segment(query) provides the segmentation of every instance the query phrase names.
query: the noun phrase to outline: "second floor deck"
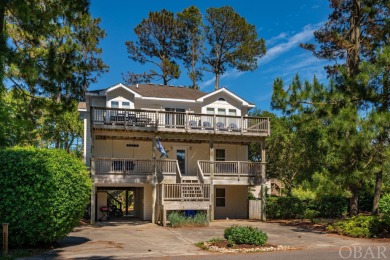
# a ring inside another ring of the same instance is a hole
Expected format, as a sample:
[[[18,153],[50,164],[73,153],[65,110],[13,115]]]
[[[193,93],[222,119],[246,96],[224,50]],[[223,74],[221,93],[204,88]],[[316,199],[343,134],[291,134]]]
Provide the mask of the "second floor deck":
[[[207,134],[237,135],[260,136],[266,136],[270,135],[270,118],[243,116],[220,115],[212,114],[203,114],[188,112],[156,111],[146,110],[91,107],[91,126],[96,129],[121,130],[149,131],[162,132],[177,132],[181,133],[185,132]]]
[[[94,179],[95,183],[151,183],[155,174],[159,183],[181,183],[187,177],[196,177],[199,183],[230,184],[257,185],[261,183],[262,172],[265,168],[263,167],[264,163],[259,162],[239,161],[211,161],[201,160],[197,161],[197,172],[185,175],[181,173],[179,165],[177,160],[166,159],[162,160],[123,158],[91,158],[91,172]]]

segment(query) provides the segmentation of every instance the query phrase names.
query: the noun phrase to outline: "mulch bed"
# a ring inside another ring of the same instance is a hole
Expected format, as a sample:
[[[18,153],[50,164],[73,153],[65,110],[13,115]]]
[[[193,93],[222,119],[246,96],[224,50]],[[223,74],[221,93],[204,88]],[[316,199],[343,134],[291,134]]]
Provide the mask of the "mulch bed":
[[[215,251],[213,252],[230,253],[240,253],[261,252],[281,251],[292,250],[296,250],[296,248],[294,248],[287,246],[268,244],[266,244],[262,246],[251,245],[245,244],[237,244],[233,246],[229,245],[227,240],[220,240],[222,241],[208,242],[203,242],[202,248],[206,250]]]

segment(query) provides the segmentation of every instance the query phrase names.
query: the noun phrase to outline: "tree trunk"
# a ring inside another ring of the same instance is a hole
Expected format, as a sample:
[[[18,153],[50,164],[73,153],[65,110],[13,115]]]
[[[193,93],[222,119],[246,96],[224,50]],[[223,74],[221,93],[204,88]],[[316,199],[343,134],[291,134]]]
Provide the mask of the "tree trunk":
[[[219,74],[215,74],[216,79],[215,80],[215,90],[218,90],[219,88],[219,83],[220,75]]]
[[[361,34],[360,30],[361,16],[361,11],[360,0],[356,0],[354,1],[353,2],[353,9],[351,13],[350,19],[351,37],[350,39],[352,47],[347,50],[347,67],[350,76],[356,76],[359,72],[360,58],[359,60],[360,48]]]
[[[350,210],[349,214],[352,216],[354,216],[358,214],[358,189],[357,187],[353,187],[351,188],[352,196],[350,199]]]
[[[381,191],[382,185],[382,180],[383,174],[382,170],[376,174],[376,179],[374,196],[373,201],[373,207],[372,212],[376,215],[380,214],[379,213],[379,203]]]

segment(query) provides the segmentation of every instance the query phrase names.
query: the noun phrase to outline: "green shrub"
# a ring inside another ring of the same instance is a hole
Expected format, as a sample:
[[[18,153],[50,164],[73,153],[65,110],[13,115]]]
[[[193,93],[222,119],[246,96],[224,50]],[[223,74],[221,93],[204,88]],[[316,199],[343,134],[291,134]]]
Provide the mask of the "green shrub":
[[[91,182],[87,169],[81,160],[61,150],[38,149],[30,147],[26,148],[17,147],[0,150],[0,222],[9,222],[9,241],[11,246],[32,245],[52,242],[64,238],[79,222],[89,198],[91,187]]]
[[[268,238],[267,234],[260,230],[260,229],[249,226],[243,226],[233,225],[232,227],[226,228],[224,232],[224,236],[228,241],[230,245],[239,244],[247,244],[260,246],[265,244],[267,242]]]
[[[286,219],[303,218],[307,218],[311,219],[315,217],[323,217],[330,218],[339,217],[346,213],[348,208],[348,200],[343,197],[322,197],[316,200],[301,200],[297,198],[293,197],[268,197],[266,207],[267,217],[273,219]]]
[[[311,202],[309,206],[319,212],[319,217],[330,218],[337,218],[341,216],[346,214],[348,211],[348,199],[344,197],[338,196],[325,196]]]
[[[310,219],[313,223],[314,218],[316,218],[319,214],[320,212],[317,211],[312,209],[307,208],[306,210],[305,208],[304,214],[305,215],[303,215],[305,219]]]
[[[205,213],[201,212],[196,213],[194,217],[189,216],[185,216],[185,215],[186,214],[175,211],[174,211],[169,214],[167,218],[170,223],[171,227],[195,226],[207,226],[209,222],[208,217]]]
[[[386,194],[380,198],[379,205],[379,209],[380,213],[381,213],[388,216],[390,215],[390,194]]]
[[[346,219],[337,221],[331,225],[327,227],[328,231],[335,232],[344,235],[352,237],[356,237],[367,238],[377,237],[384,233],[388,231],[390,226],[389,220],[385,216],[384,218],[376,216],[369,216],[359,215]]]
[[[269,197],[267,200],[266,209],[267,217],[273,219],[285,219],[298,218],[302,218],[306,207],[306,202],[300,200],[296,198],[290,197]]]

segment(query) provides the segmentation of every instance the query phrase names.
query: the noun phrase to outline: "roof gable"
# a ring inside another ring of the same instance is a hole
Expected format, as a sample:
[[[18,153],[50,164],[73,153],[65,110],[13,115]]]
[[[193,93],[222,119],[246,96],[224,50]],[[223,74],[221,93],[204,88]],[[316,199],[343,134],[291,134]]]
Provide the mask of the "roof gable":
[[[242,103],[243,106],[254,107],[254,105],[248,102],[237,95],[230,91],[225,88],[221,88],[219,89],[214,91],[197,99],[197,101],[202,102],[207,98],[208,98],[215,95],[222,93],[224,93],[228,95]]]

